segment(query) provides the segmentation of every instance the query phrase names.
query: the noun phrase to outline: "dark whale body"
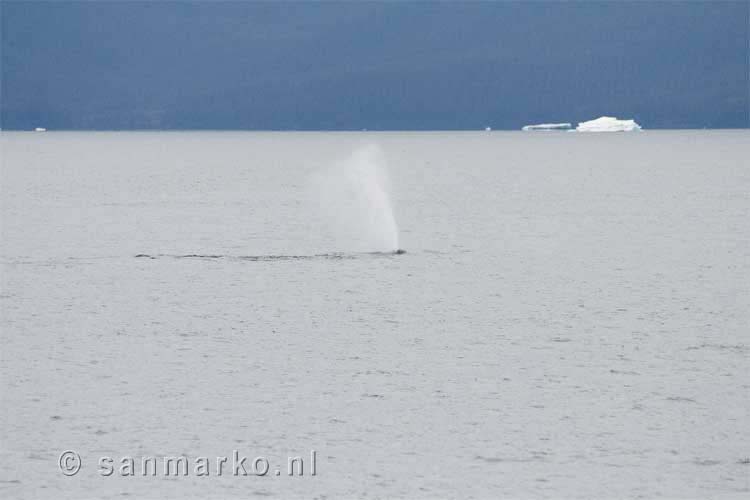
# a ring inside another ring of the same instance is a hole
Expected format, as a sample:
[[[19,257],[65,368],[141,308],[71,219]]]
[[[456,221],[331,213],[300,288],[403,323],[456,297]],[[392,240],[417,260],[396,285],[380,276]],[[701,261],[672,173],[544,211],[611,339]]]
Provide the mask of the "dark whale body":
[[[344,259],[352,259],[367,255],[378,256],[401,255],[407,252],[403,249],[398,249],[388,252],[346,253],[332,253],[308,255],[265,255],[243,256],[235,256],[204,254],[185,254],[181,255],[159,254],[152,255],[140,253],[134,256],[137,258],[146,258],[150,259],[165,258],[178,258],[215,259],[236,259],[250,261],[269,261],[292,260],[327,259],[337,260]]]

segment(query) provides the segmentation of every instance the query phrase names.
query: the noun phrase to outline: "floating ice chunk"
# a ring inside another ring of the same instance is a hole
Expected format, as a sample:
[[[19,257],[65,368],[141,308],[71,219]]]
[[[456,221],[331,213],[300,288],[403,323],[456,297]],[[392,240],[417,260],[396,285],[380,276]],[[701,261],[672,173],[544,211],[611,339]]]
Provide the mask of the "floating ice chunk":
[[[561,130],[566,130],[571,129],[572,126],[571,123],[551,123],[549,124],[543,124],[527,125],[521,128],[524,131],[538,131]]]
[[[620,120],[614,117],[603,116],[596,119],[579,123],[576,130],[580,132],[622,132],[638,131],[642,130],[641,126],[633,120]]]
[[[37,132],[45,132],[46,130],[46,128],[40,127],[36,127],[35,130]]]

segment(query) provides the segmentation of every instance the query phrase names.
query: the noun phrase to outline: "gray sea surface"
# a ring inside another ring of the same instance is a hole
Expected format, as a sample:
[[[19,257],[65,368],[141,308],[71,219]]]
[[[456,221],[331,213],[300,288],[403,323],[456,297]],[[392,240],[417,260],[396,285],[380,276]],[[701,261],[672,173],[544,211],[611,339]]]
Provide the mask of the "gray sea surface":
[[[243,133],[239,132],[1,133],[0,497],[5,498],[543,498],[747,498],[750,493],[750,131],[654,131],[614,134],[548,133]],[[363,148],[376,148],[389,178],[389,194],[403,254],[369,253],[363,233],[381,231],[363,222],[344,231],[329,219],[340,191],[325,189]],[[141,457],[186,456],[191,462],[188,476],[141,475]],[[249,460],[264,456],[271,468],[266,476],[231,474],[234,449]],[[224,475],[196,476],[192,464],[199,457],[229,457]],[[68,449],[80,456],[80,471],[71,477],[61,473],[60,454]],[[304,476],[288,476],[288,457],[305,460]],[[121,475],[121,457],[135,458],[135,477]],[[101,475],[100,457],[113,458],[113,475]]]

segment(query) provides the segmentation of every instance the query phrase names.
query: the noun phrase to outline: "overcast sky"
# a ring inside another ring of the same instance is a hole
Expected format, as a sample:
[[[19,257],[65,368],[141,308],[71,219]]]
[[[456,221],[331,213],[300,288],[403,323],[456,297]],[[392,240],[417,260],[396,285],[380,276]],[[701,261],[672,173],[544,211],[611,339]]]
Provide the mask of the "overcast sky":
[[[40,125],[52,129],[392,129],[399,130],[504,128],[517,129],[528,123],[580,121],[606,114],[635,119],[646,128],[748,127],[750,1],[563,2],[322,3],[179,2],[2,2],[2,82],[0,126],[5,129],[29,129]]]

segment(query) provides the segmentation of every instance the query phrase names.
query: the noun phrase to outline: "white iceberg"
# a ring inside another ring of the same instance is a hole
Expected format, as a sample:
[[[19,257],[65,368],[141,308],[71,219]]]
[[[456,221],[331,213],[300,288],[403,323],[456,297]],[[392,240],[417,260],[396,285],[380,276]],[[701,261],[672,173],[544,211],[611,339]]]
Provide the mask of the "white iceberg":
[[[538,131],[561,130],[566,130],[571,129],[572,126],[571,123],[550,123],[548,124],[543,124],[527,125],[521,128],[524,131]]]
[[[633,120],[620,120],[614,117],[603,116],[596,119],[579,123],[575,131],[584,132],[622,132],[641,131],[642,129],[640,125]]]

